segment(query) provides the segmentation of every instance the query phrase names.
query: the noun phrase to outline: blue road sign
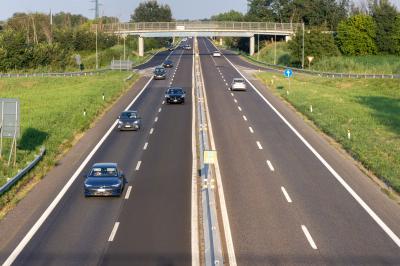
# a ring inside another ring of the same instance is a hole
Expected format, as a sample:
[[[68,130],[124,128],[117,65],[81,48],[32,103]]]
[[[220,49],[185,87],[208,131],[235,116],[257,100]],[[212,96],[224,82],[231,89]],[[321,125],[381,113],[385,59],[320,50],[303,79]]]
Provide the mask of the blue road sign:
[[[288,78],[292,77],[293,76],[293,72],[292,69],[288,68],[284,70],[284,76]]]

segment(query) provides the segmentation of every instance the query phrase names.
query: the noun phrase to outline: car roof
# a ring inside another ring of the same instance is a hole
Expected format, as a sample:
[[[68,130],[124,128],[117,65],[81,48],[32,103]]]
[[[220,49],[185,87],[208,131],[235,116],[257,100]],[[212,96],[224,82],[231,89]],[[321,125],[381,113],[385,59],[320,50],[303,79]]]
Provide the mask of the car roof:
[[[109,168],[113,167],[117,168],[118,167],[117,163],[114,163],[110,162],[108,163],[96,163],[91,167],[93,168],[95,167],[104,168],[111,167]]]

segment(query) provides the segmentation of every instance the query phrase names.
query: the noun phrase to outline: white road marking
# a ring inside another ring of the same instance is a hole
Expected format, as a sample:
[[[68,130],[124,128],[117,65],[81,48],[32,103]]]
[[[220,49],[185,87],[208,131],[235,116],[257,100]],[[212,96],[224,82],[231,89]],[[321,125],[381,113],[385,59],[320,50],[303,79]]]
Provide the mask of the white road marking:
[[[239,111],[242,111],[242,109],[239,105],[238,107]]]
[[[137,172],[139,170],[141,165],[142,161],[138,161],[138,162],[135,169]]]
[[[289,203],[292,203],[292,201],[289,195],[286,190],[282,185],[281,188],[281,189],[286,199]]]
[[[253,131],[252,127],[249,127],[249,131],[252,133],[254,133],[254,129]]]
[[[234,102],[237,103],[237,101],[238,100],[234,99]]]
[[[143,150],[146,150],[148,146],[148,142],[146,142],[143,148]]]
[[[246,121],[248,121],[246,116],[244,115],[243,114],[243,119]]]
[[[159,108],[158,112],[161,112],[162,110],[162,108]]]
[[[234,97],[234,95],[235,94],[231,93],[231,96]]]
[[[258,140],[257,142],[256,142],[259,149],[262,150],[263,148]]]
[[[316,157],[328,170],[334,177],[347,191],[378,225],[393,241],[400,248],[400,239],[384,222],[369,206],[332,167],[316,150],[287,120],[262,94],[239,70],[231,61],[224,56],[224,57],[231,65],[247,82],[253,89],[264,101],[291,130]]]
[[[158,117],[156,117],[154,121],[155,122],[159,121],[158,120]]]
[[[151,128],[150,132],[149,133],[150,135],[153,134],[154,130],[154,128]]]
[[[129,186],[125,195],[125,199],[129,199],[132,188],[132,186]]]
[[[273,170],[274,172],[274,168],[272,164],[269,160],[267,160],[267,164],[272,172]]]
[[[96,145],[77,169],[68,181],[50,204],[40,217],[35,223],[13,251],[8,257],[6,261],[3,264],[3,266],[8,266],[12,265],[15,260],[23,250],[25,247],[37,232],[61,200],[65,194],[77,178],[84,168],[94,155],[107,138],[111,133],[116,126],[119,121],[116,120],[101,139]],[[151,77],[142,89],[137,95],[130,103],[125,109],[125,111],[129,110],[132,106],[142,94],[149,85],[153,79],[153,77]]]
[[[306,226],[305,225],[301,225],[302,230],[306,237],[311,247],[315,250],[317,250],[317,247],[313,239]]]
[[[229,87],[228,83],[225,83],[227,87],[228,85]]]
[[[165,100],[161,103],[164,105],[165,104]]]
[[[118,229],[120,223],[118,222],[115,223],[109,238],[108,241],[111,242],[113,241]]]

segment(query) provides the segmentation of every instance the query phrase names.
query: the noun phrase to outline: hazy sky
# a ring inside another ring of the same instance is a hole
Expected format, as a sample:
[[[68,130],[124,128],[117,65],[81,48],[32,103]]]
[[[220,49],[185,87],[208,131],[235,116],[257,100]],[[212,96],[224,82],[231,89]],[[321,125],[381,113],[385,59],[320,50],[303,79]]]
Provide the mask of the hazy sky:
[[[44,12],[49,13],[50,8],[55,13],[60,11],[69,12],[77,14],[82,14],[87,17],[94,18],[94,11],[89,10],[95,5],[89,0],[0,0],[0,20],[4,20],[10,17],[16,12]],[[232,9],[243,12],[247,10],[247,0],[158,0],[159,3],[168,4],[171,8],[174,18],[179,19],[196,19],[207,18],[217,13],[228,11]],[[128,21],[130,16],[138,5],[143,0],[98,0],[102,5],[100,8],[100,14],[107,16],[114,16],[118,17],[124,21]]]
[[[69,12],[76,14],[82,14],[87,17],[94,18],[94,12],[90,10],[93,6],[92,0],[0,0],[0,20],[4,20],[10,17],[16,12],[43,12],[48,13],[50,9],[55,13],[60,11]],[[208,18],[212,15],[231,10],[231,9],[243,12],[247,10],[247,0],[158,0],[159,3],[165,3],[171,6],[173,17],[177,19],[195,19]],[[130,15],[142,0],[98,0],[101,2],[100,13],[101,15],[118,17],[124,21],[128,21]],[[397,6],[400,10],[400,0],[391,0]],[[357,2],[366,0],[355,0]]]

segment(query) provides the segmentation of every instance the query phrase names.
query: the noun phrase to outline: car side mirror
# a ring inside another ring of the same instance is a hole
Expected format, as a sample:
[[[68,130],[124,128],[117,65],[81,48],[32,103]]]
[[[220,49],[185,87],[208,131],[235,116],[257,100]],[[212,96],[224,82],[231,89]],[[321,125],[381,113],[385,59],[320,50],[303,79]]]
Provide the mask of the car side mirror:
[[[121,178],[125,178],[125,174],[121,171]]]

